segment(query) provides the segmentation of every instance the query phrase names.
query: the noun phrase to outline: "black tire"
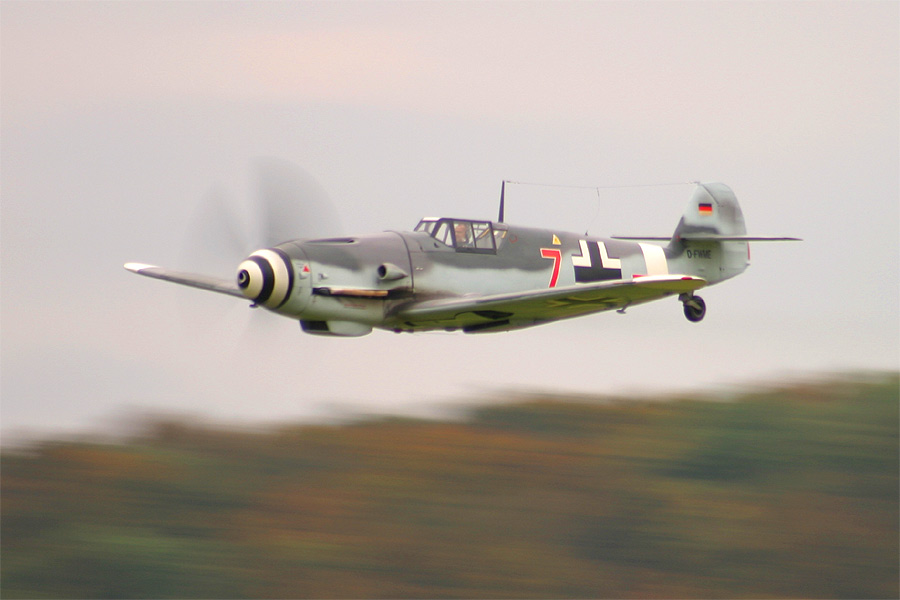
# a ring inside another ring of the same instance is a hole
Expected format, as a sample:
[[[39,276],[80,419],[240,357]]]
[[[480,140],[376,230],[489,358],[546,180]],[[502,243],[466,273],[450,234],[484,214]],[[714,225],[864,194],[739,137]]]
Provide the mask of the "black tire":
[[[704,318],[706,311],[706,305],[704,300],[698,296],[693,296],[683,303],[684,316],[691,322],[699,322]]]

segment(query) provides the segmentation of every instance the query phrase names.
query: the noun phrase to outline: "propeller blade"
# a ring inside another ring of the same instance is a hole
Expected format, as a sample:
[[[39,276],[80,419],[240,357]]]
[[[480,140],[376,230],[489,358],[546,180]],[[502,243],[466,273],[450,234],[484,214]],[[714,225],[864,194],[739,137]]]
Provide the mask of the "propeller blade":
[[[250,174],[250,185],[257,190],[256,198],[244,198],[241,203],[221,185],[216,185],[200,199],[186,228],[180,255],[184,270],[216,276],[229,281],[234,281],[236,267],[244,257],[256,250],[293,239],[334,237],[342,234],[340,218],[326,192],[308,172],[288,161],[272,158],[254,160]],[[204,298],[204,310],[198,314],[198,308],[193,306],[182,315],[187,337],[193,339],[201,332],[205,335],[237,317],[235,311],[243,309],[245,316],[239,318],[244,324],[240,344],[241,348],[256,339],[267,348],[271,343],[272,335],[284,330],[286,322],[261,310],[247,312],[242,303],[224,304],[210,308],[210,301]]]
[[[257,208],[260,222],[260,246],[272,246],[289,240],[301,238],[321,238],[339,236],[342,232],[342,227],[337,213],[328,195],[312,176],[300,167],[286,161],[272,158],[267,158],[256,161],[259,195]]]
[[[192,269],[231,277],[238,261],[254,249],[250,229],[246,225],[246,219],[239,216],[235,202],[221,186],[215,186],[201,198],[187,226],[181,253],[183,262]]]

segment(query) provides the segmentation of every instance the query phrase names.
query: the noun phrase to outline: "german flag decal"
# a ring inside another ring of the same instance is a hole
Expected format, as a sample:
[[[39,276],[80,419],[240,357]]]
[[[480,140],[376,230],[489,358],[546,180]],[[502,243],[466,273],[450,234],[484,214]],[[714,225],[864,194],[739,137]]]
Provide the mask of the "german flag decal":
[[[698,211],[700,215],[713,215],[713,207],[711,203],[699,203]]]

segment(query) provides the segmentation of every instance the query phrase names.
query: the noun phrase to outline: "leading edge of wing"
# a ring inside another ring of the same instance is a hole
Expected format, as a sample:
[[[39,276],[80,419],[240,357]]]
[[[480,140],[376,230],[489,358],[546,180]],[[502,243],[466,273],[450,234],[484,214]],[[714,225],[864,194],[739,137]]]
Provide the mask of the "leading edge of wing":
[[[614,280],[522,292],[472,297],[461,297],[437,299],[418,302],[400,308],[394,316],[402,319],[425,320],[452,318],[461,313],[492,310],[514,313],[518,310],[544,305],[550,307],[560,302],[591,304],[602,304],[613,299],[622,299],[625,306],[632,300],[646,300],[679,293],[688,293],[704,287],[708,282],[704,279],[688,275],[655,275],[639,277],[629,280]]]
[[[139,275],[172,282],[196,288],[225,294],[237,297],[244,298],[239,288],[231,281],[210,276],[170,270],[161,267],[139,263],[125,263],[124,268]]]

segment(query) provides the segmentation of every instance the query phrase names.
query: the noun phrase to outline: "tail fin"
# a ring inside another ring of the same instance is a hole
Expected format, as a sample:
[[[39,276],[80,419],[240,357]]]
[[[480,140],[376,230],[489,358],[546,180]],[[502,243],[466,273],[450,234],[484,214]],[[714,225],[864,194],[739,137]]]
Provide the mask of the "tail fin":
[[[732,190],[722,183],[703,183],[698,185],[673,235],[673,241],[689,239],[697,234],[708,239],[729,237],[740,239],[747,233],[742,211]]]
[[[692,240],[715,241],[750,241],[768,239],[795,239],[793,238],[760,238],[747,236],[742,212],[735,196],[731,189],[722,183],[699,184],[690,201],[686,210],[671,237],[651,236],[612,236],[612,239],[631,240],[669,241],[673,243]]]
[[[749,265],[749,247],[744,218],[739,204],[732,190],[722,183],[703,183],[698,185],[672,237],[667,254],[683,264],[682,272],[698,275],[713,283],[736,276],[744,271]]]
[[[743,272],[749,265],[749,241],[800,241],[796,237],[753,236],[747,235],[743,214],[733,191],[723,183],[699,183],[671,238],[640,236],[614,236],[612,239],[670,241],[665,251],[670,273],[680,273],[700,277],[712,284],[735,276]]]

